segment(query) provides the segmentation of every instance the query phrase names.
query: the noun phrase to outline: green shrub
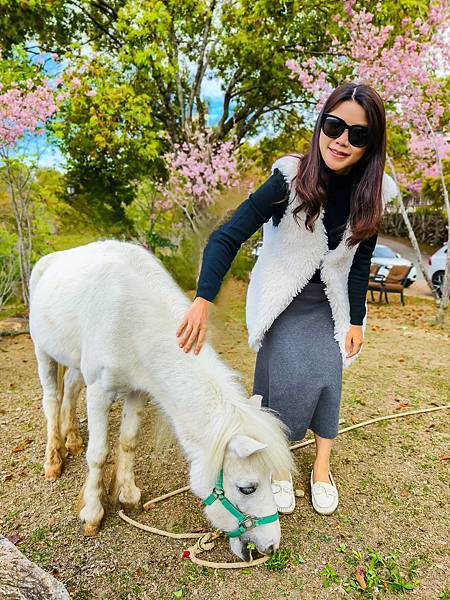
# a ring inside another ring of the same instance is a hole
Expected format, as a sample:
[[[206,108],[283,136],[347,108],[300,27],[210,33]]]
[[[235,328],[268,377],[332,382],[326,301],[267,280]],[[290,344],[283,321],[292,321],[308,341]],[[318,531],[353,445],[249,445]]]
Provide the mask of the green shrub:
[[[232,264],[229,273],[234,277],[240,280],[247,281],[249,276],[249,272],[251,271],[253,267],[255,262],[255,258],[251,255],[252,248],[249,243],[242,244],[242,246]]]
[[[185,290],[189,290],[196,289],[199,260],[200,258],[200,244],[195,234],[188,232],[182,237],[177,249],[169,254],[161,252],[157,252],[157,256],[181,288]]]

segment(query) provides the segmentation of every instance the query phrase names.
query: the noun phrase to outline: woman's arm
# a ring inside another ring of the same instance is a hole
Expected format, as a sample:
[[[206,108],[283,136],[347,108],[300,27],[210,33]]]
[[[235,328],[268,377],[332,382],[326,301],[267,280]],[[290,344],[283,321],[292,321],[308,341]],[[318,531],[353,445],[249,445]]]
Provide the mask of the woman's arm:
[[[348,288],[350,307],[350,323],[353,325],[362,325],[366,312],[365,304],[372,256],[377,241],[378,233],[363,241],[359,245],[355,253],[349,274],[348,283]]]
[[[272,175],[236,209],[229,221],[221,226],[212,233],[204,250],[201,272],[199,278],[196,296],[190,308],[184,317],[176,333],[179,338],[179,346],[187,353],[195,343],[194,354],[198,354],[202,347],[205,337],[209,303],[214,299],[218,292],[223,279],[239,249],[242,243],[271,218],[274,210],[274,203],[282,200],[287,195],[288,187],[283,176],[279,170],[275,169]],[[278,204],[276,209],[280,209],[283,204]]]
[[[273,216],[274,202],[279,202],[287,197],[288,187],[283,175],[279,170],[275,169],[273,174],[235,210],[229,221],[217,228],[210,236],[204,250],[201,270],[199,278],[196,296],[211,301],[216,297],[224,277],[228,271],[241,245],[266,222]]]
[[[358,353],[362,347],[363,341],[362,323],[366,313],[365,303],[372,255],[376,244],[378,234],[374,234],[373,236],[361,242],[358,247],[355,253],[349,275],[348,282],[348,287],[350,307],[350,326],[346,337],[345,346],[348,358]]]

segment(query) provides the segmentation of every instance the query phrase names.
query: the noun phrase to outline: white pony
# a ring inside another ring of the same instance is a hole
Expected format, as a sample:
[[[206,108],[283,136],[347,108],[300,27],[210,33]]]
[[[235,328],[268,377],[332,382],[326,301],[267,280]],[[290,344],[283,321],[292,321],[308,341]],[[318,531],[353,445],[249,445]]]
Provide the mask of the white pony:
[[[147,398],[151,396],[171,422],[190,465],[190,484],[192,491],[202,499],[210,498],[204,511],[214,527],[229,533],[232,552],[247,559],[246,542],[252,541],[260,552],[270,553],[280,545],[280,528],[270,484],[270,471],[295,470],[283,425],[272,413],[261,408],[261,396],[255,396],[248,400],[235,372],[224,363],[207,342],[198,356],[184,351],[177,345],[176,330],[191,303],[155,256],[137,245],[110,240],[94,243],[45,256],[36,263],[31,276],[30,332],[34,343],[47,423],[47,442],[44,469],[46,478],[52,481],[60,476],[66,451],[78,453],[83,445],[76,424],[76,401],[82,386],[86,384],[89,439],[87,450],[88,475],[82,494],[80,515],[86,535],[96,535],[104,514],[102,503],[102,473],[108,452],[108,415],[111,404],[116,398],[124,398],[124,403],[112,494],[123,505],[139,505],[142,493],[135,483],[133,469],[140,419]],[[222,468],[224,495],[238,511],[227,509],[220,490],[211,497]],[[57,364],[66,366],[63,389],[57,390]]]

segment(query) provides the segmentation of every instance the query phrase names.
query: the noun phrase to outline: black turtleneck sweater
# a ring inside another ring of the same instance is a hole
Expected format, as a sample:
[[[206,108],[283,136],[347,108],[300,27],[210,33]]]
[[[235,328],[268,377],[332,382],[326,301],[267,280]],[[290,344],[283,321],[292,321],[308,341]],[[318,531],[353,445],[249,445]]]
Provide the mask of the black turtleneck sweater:
[[[196,295],[210,301],[214,299],[220,288],[222,281],[238,251],[242,243],[272,218],[274,226],[278,225],[288,205],[288,186],[281,172],[276,168],[272,175],[236,209],[230,220],[213,231],[204,250],[201,270]],[[329,249],[335,249],[340,242],[350,213],[350,194],[352,182],[352,170],[346,175],[339,175],[328,169],[329,174],[327,199],[324,208],[323,222],[327,232]],[[378,233],[360,243],[355,253],[349,274],[348,283],[350,310],[350,322],[354,325],[362,325],[365,314],[365,302],[372,254],[376,244]],[[320,269],[317,269],[309,281],[321,283]]]

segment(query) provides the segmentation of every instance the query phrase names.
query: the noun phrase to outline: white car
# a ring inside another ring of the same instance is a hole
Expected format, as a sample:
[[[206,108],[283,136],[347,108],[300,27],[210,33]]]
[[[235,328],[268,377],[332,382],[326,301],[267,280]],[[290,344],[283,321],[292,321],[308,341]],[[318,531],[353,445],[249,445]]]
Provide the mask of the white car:
[[[252,249],[251,253],[252,255],[255,259],[258,258],[259,254],[263,244],[263,242],[262,240],[258,240],[258,241],[253,249]]]
[[[445,263],[447,258],[448,245],[446,244],[443,246],[428,259],[428,274],[439,296],[443,295],[442,294],[442,290],[445,267]]]
[[[381,267],[377,274],[377,279],[381,280],[385,278],[389,272],[390,268],[395,265],[408,266],[412,267],[408,274],[408,278],[405,287],[409,287],[417,279],[417,271],[412,262],[409,260],[402,258],[400,254],[395,252],[387,246],[382,244],[376,244],[371,261],[372,264],[376,264]]]

